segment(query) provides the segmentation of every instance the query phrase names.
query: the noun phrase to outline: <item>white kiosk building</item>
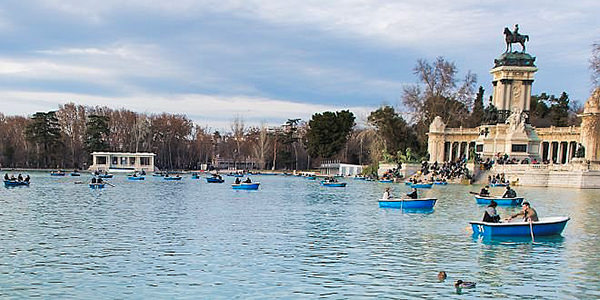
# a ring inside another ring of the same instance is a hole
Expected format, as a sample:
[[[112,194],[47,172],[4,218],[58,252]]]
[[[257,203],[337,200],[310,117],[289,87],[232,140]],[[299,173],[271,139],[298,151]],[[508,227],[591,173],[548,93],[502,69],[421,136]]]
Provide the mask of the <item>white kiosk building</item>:
[[[101,171],[121,172],[141,171],[152,172],[155,170],[154,163],[154,157],[157,155],[153,153],[131,153],[109,152],[93,152],[92,155],[93,162],[89,169],[92,171],[100,170]]]

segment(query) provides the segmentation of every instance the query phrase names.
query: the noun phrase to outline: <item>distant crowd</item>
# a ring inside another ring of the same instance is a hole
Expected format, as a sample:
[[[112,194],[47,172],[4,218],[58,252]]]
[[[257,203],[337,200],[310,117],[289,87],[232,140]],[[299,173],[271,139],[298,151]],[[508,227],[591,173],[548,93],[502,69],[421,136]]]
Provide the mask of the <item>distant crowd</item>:
[[[426,177],[430,175],[432,181],[449,181],[457,179],[472,179],[466,166],[466,159],[462,159],[454,162],[445,162],[440,165],[437,161],[432,164],[426,161],[422,162],[421,167],[421,174]]]

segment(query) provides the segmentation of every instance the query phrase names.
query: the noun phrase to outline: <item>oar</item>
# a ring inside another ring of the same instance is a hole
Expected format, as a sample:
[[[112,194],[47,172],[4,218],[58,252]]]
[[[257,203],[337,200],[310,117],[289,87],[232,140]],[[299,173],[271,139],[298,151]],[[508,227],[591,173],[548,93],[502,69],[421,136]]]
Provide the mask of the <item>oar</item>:
[[[112,187],[114,187],[116,186],[108,182],[102,182],[106,184],[107,184]]]
[[[468,193],[475,195],[480,195],[480,193],[475,192],[471,191]]]
[[[83,181],[75,181],[74,184],[83,184]]]
[[[531,219],[529,220],[530,230],[532,241],[533,242],[535,242],[534,237],[534,235],[532,227],[532,221]]]

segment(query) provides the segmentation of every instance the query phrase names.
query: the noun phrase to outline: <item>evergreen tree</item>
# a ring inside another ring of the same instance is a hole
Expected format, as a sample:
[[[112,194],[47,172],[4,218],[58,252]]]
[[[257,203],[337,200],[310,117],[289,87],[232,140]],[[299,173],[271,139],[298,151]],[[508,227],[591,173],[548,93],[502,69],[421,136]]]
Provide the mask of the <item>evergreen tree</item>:
[[[481,125],[484,117],[484,106],[483,102],[484,92],[484,87],[480,86],[473,105],[473,109],[471,113],[470,120],[470,124],[473,128],[474,127]]]
[[[110,132],[109,127],[109,118],[105,116],[95,115],[90,115],[86,124],[85,136],[86,136],[85,142],[85,146],[88,152],[101,151],[105,151],[109,149],[109,144],[107,138]]]
[[[56,157],[58,157],[60,153],[61,139],[61,129],[55,111],[51,111],[46,113],[40,112],[35,113],[31,118],[31,122],[27,125],[25,133],[27,140],[36,146],[37,158],[38,166],[45,167],[53,167],[57,162]]]
[[[314,157],[325,158],[331,158],[343,148],[347,141],[349,134],[354,126],[355,117],[352,112],[346,110],[336,112],[327,112],[314,114],[309,122],[309,128],[307,132],[307,149],[310,155]]]

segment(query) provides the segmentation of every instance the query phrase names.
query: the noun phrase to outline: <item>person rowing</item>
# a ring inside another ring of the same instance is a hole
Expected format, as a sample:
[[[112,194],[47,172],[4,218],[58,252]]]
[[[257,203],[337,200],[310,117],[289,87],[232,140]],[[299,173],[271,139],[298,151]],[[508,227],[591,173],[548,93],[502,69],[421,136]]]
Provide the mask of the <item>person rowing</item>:
[[[488,189],[490,187],[487,185],[483,187],[482,188],[479,193],[479,196],[485,197],[489,197],[490,195],[490,193]]]
[[[516,198],[517,196],[516,192],[509,186],[507,186],[506,189],[505,193],[503,194],[502,198]]]
[[[386,201],[393,198],[393,196],[392,196],[390,187],[386,187],[383,194],[382,199],[382,200]]]
[[[499,223],[500,221],[500,216],[497,212],[496,210],[497,204],[493,199],[486,209],[484,213],[483,222],[495,223]]]
[[[531,207],[529,203],[530,202],[523,202],[522,205],[522,210],[519,212],[511,216],[511,217],[505,220],[509,222],[516,218],[520,216],[522,216],[524,222],[535,222],[539,221],[539,219],[536,210]]]
[[[407,196],[411,199],[418,199],[418,193],[416,188],[413,188],[413,191],[411,193],[407,193]]]

